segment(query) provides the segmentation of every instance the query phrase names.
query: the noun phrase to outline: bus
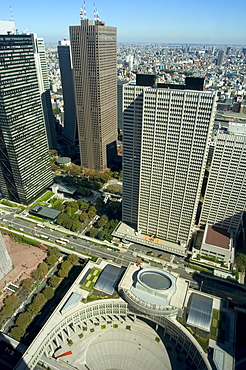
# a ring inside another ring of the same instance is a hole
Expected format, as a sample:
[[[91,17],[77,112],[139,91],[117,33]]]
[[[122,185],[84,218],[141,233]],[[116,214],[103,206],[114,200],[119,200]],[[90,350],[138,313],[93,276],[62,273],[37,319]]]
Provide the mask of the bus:
[[[45,235],[42,235],[41,233],[40,237],[47,240],[50,240],[50,237]]]
[[[61,245],[66,246],[66,242],[63,241],[58,239],[57,241],[56,239],[56,243]]]
[[[69,240],[66,239],[61,237],[61,238],[58,239],[62,241],[64,242],[69,243]]]

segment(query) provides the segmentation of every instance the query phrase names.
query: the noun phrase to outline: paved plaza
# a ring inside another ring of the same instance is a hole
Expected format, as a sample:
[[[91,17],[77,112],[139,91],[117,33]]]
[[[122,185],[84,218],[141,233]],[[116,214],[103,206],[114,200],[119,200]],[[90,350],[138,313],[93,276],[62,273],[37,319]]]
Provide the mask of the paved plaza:
[[[118,320],[109,324],[105,322],[105,326],[101,322],[99,326],[90,327],[94,332],[89,329],[86,331],[82,331],[83,337],[81,338],[76,332],[69,338],[73,343],[72,347],[67,344],[63,345],[61,349],[55,353],[56,356],[72,350],[72,354],[61,358],[57,360],[63,364],[67,363],[77,369],[84,369],[85,364],[91,369],[95,370],[116,369],[132,370],[136,369],[147,370],[160,370],[158,369],[168,370],[172,369],[168,354],[165,347],[155,331],[149,326],[141,320],[133,321],[129,319],[121,324]]]

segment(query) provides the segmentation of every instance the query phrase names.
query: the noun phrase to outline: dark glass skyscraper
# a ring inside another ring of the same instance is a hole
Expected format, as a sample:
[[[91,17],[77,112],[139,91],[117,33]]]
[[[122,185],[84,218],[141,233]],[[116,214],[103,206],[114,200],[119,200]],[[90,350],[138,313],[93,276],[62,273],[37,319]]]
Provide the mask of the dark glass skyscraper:
[[[52,173],[49,160],[48,147],[43,110],[41,102],[37,71],[34,52],[33,35],[0,35],[0,188],[4,197],[10,200],[26,204],[31,202],[36,196],[52,183]]]

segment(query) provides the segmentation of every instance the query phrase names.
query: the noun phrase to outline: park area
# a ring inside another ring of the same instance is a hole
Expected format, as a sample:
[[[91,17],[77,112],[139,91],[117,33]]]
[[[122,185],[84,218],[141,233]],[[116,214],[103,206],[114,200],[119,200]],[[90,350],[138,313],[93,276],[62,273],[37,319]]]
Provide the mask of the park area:
[[[32,271],[36,269],[39,264],[45,259],[47,254],[45,250],[40,249],[34,246],[26,244],[20,244],[14,241],[14,239],[10,237],[10,235],[6,233],[3,233],[3,238],[13,265],[13,269],[6,275],[0,283],[0,291],[2,291],[6,285],[11,282],[18,285],[25,279],[30,277]],[[0,297],[0,308],[4,299],[7,295],[13,293],[9,290],[5,290]]]

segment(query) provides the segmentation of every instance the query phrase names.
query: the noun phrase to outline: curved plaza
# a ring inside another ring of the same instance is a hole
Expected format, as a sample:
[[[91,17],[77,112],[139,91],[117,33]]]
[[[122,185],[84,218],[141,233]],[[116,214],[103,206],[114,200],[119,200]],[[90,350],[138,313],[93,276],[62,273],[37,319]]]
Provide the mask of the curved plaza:
[[[180,324],[175,319],[173,309],[161,312],[158,306],[152,303],[151,310],[146,311],[143,306],[132,305],[121,298],[113,299],[103,299],[88,303],[83,303],[84,291],[80,288],[84,277],[80,275],[50,317],[24,354],[21,362],[17,365],[16,370],[33,369],[39,361],[45,363],[46,358],[56,369],[103,370],[132,370],[141,369],[145,370],[154,369],[174,370],[178,368],[182,370],[207,370],[211,368],[206,355],[192,335]],[[167,294],[168,302],[180,289],[174,285],[176,280],[169,272],[153,269],[141,269],[134,267],[135,271],[132,276],[139,276],[134,280],[144,285],[147,290],[154,284],[153,288],[156,292],[161,291]],[[87,267],[92,271],[92,263],[90,262]],[[122,279],[128,275],[128,268]],[[119,292],[123,285],[119,284]],[[157,280],[153,279],[157,273]],[[159,283],[163,289],[159,289]]]

